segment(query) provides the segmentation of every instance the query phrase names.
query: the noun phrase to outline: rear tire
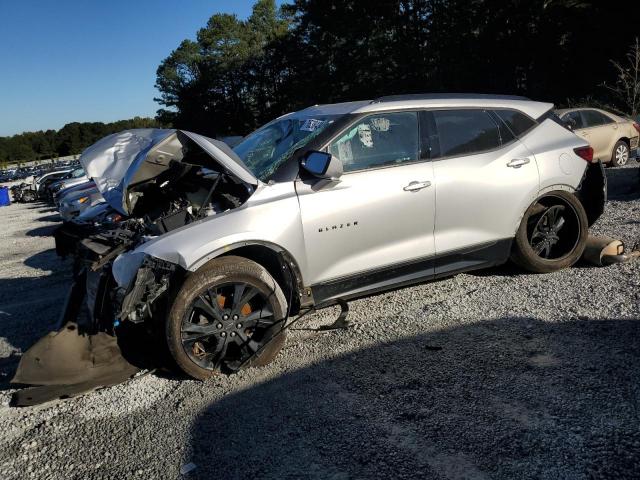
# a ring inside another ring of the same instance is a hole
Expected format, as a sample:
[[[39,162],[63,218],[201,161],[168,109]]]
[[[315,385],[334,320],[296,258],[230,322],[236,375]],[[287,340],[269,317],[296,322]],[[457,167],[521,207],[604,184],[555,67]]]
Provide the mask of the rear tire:
[[[613,149],[611,160],[611,166],[617,167],[626,165],[628,163],[630,156],[630,150],[629,146],[626,142],[621,140],[616,143]]]
[[[585,247],[588,234],[588,222],[586,212],[577,198],[572,194],[562,191],[556,191],[545,195],[539,199],[526,210],[515,238],[514,247],[511,258],[515,263],[527,270],[537,273],[549,273],[572,266],[582,255]]]
[[[203,380],[223,371],[233,371],[241,366],[262,366],[271,362],[280,351],[285,341],[285,332],[278,334],[287,314],[287,303],[281,288],[264,267],[250,260],[235,256],[228,256],[215,259],[188,277],[174,299],[166,324],[166,337],[169,350],[180,369],[193,378]]]

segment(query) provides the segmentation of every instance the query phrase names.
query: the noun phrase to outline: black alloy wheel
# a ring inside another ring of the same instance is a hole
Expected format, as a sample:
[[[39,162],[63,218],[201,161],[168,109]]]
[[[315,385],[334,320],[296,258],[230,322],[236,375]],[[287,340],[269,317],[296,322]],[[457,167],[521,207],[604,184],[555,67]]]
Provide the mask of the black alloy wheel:
[[[197,297],[193,302],[190,309],[185,313],[181,329],[181,340],[185,352],[194,363],[207,370],[218,370],[225,362],[232,370],[258,351],[267,337],[264,333],[276,324],[270,300],[256,288],[244,283],[226,283],[208,289]]]

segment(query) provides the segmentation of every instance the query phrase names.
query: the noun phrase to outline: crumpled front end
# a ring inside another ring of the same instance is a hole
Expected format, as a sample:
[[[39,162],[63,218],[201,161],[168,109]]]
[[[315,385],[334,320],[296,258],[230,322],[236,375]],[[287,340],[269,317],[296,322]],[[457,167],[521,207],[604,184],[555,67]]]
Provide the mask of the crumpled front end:
[[[137,251],[140,246],[195,223],[208,221],[213,217],[240,207],[249,199],[258,184],[243,167],[226,161],[218,162],[211,153],[224,149],[211,139],[177,131],[136,132],[107,137],[85,152],[83,164],[104,196],[106,206],[93,209],[95,216],[83,215],[82,220],[66,222],[55,232],[56,250],[59,256],[73,258],[73,283],[62,313],[58,330],[47,335],[23,355],[12,382],[40,386],[16,394],[15,403],[25,405],[73,395],[125,380],[142,368],[153,368],[155,354],[148,349],[161,350],[164,343],[158,341],[172,288],[180,283],[185,271],[175,264]],[[133,148],[133,138],[145,138],[150,140],[138,142],[138,149]]]

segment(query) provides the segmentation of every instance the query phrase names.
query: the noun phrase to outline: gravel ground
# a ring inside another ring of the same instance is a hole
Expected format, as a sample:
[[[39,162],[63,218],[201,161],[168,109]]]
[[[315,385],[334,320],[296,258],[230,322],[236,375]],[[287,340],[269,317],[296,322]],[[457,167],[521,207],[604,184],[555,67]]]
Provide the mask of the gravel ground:
[[[277,360],[269,366],[200,382],[152,374],[81,397],[35,408],[9,408],[11,389],[8,381],[22,352],[54,325],[70,279],[69,265],[55,257],[51,232],[59,220],[53,211],[41,205],[14,205],[0,209],[0,426],[0,478],[441,478],[446,479],[519,478],[639,478],[640,462],[640,262],[597,269],[584,265],[549,275],[529,275],[507,266],[477,273],[461,275],[352,302],[350,317],[354,327],[344,332],[315,333],[312,329],[335,318],[336,309],[322,311],[299,323]],[[610,200],[594,231],[622,238],[629,246],[640,238],[640,194],[637,164],[631,168],[610,170]]]

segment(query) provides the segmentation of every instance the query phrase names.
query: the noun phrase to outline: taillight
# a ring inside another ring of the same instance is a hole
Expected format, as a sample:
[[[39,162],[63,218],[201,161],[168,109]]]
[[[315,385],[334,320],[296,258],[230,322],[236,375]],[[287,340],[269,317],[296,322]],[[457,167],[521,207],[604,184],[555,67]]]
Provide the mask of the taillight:
[[[633,122],[633,126],[638,132],[640,135],[640,124],[639,124],[635,122]]]
[[[593,160],[594,151],[592,147],[590,146],[587,146],[583,147],[575,148],[574,151],[577,155],[583,159],[588,162],[592,162]]]

